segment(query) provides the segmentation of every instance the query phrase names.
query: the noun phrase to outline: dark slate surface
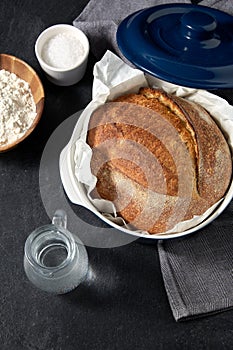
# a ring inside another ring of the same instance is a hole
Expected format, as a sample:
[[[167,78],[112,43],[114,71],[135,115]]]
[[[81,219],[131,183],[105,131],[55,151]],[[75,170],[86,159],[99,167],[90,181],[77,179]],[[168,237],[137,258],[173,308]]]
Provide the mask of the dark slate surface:
[[[71,23],[85,6],[87,0],[52,0],[48,1],[24,0],[0,1],[0,52],[16,55],[29,63],[39,74],[44,85],[46,96],[45,108],[41,122],[31,136],[17,148],[8,153],[0,155],[0,313],[0,350],[14,350],[103,349],[199,349],[233,349],[233,313],[230,311],[196,320],[176,324],[172,316],[163,284],[156,247],[136,242],[119,248],[105,249],[88,248],[91,265],[96,277],[91,284],[84,284],[71,293],[61,296],[52,296],[34,288],[27,279],[23,270],[23,248],[26,237],[35,227],[47,223],[49,219],[43,206],[40,196],[38,177],[40,158],[47,140],[53,131],[62,121],[75,112],[84,108],[91,99],[92,69],[95,60],[90,56],[87,73],[82,81],[75,86],[63,88],[54,86],[47,81],[40,69],[34,54],[34,43],[39,33],[48,26],[58,23]],[[217,93],[226,98],[232,103],[232,91],[218,91]]]

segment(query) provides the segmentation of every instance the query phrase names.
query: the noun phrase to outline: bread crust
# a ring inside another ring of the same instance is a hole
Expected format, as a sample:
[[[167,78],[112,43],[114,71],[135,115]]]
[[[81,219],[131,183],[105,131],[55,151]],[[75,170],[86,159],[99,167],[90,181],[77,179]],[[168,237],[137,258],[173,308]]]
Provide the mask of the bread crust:
[[[93,196],[113,201],[118,214],[135,227],[153,234],[164,232],[174,227],[178,222],[189,219],[196,215],[201,215],[211,206],[224,196],[229,185],[232,171],[232,163],[230,151],[222,132],[206,110],[200,106],[182,98],[167,94],[159,89],[141,88],[138,94],[130,94],[121,96],[113,101],[102,106],[93,113],[90,119],[87,137],[87,142],[93,150],[91,165],[91,170],[97,178],[96,190],[93,192]]]

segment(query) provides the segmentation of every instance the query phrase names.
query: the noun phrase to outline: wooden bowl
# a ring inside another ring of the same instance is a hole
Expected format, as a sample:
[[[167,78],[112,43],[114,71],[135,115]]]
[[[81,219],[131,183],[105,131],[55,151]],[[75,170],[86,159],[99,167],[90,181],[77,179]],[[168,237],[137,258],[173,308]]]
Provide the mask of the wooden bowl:
[[[0,54],[0,70],[4,69],[12,73],[14,73],[20,78],[29,83],[36,107],[36,116],[31,125],[25,132],[21,137],[12,143],[0,146],[0,152],[4,152],[10,150],[21,142],[30,135],[37,125],[41,117],[43,111],[44,105],[44,89],[42,84],[37,74],[27,63],[20,59],[14,56],[6,54]]]

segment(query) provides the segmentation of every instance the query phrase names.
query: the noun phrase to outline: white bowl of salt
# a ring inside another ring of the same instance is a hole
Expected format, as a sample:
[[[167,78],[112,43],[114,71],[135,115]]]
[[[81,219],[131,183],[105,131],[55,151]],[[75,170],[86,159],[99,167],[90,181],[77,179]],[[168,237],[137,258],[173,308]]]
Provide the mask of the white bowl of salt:
[[[72,85],[78,83],[84,76],[86,69],[89,51],[89,42],[85,34],[79,29],[71,25],[65,24],[57,24],[46,29],[40,34],[35,43],[35,54],[40,64],[48,79],[53,83],[57,85],[66,86]]]

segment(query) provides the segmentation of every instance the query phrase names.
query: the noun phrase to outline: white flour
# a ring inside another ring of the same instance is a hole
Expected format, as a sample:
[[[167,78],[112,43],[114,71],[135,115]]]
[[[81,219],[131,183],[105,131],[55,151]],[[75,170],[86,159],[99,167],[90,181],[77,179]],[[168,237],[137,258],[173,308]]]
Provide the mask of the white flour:
[[[2,69],[0,72],[0,146],[6,145],[12,143],[24,135],[25,133],[30,127],[36,115],[36,107],[31,91],[29,84],[25,81],[16,76],[14,73],[10,73],[9,71]]]

